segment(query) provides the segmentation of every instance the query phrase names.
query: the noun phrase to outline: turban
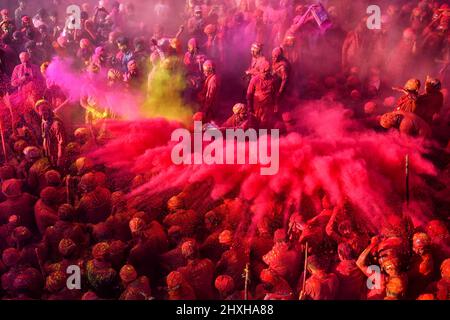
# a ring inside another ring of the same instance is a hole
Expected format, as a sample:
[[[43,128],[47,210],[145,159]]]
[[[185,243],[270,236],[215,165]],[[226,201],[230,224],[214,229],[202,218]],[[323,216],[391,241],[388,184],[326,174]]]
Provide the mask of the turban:
[[[109,251],[109,247],[108,243],[104,242],[100,242],[102,243],[97,243],[92,249],[92,255],[95,259],[102,260],[106,259],[108,256]]]
[[[4,181],[2,185],[2,193],[7,197],[13,197],[20,196],[22,193],[21,188],[21,184],[20,180],[14,179],[11,179]]]
[[[128,264],[125,264],[120,270],[120,276],[121,280],[127,283],[129,283],[137,279],[137,273],[135,269],[132,265]]]
[[[219,292],[224,293],[231,293],[234,289],[234,281],[232,277],[228,275],[221,275],[217,277],[215,281],[215,287]]]
[[[60,241],[58,245],[58,250],[61,255],[65,257],[69,257],[70,256],[76,251],[77,247],[76,245],[71,239],[65,238]]]

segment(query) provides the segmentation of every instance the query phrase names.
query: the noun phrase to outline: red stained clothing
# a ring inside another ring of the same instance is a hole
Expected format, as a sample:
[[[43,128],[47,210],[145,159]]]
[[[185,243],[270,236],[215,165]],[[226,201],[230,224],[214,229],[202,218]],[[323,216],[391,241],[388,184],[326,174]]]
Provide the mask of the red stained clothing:
[[[259,74],[251,79],[247,92],[247,99],[250,112],[253,111],[257,119],[263,126],[268,124],[273,116],[276,104],[277,88],[275,79],[270,75],[266,76]]]
[[[33,82],[39,87],[44,86],[44,79],[41,74],[40,69],[37,65],[32,64],[28,63],[26,64],[20,64],[15,67],[12,74],[11,79],[11,85],[16,88],[20,89],[31,82]]]
[[[214,112],[217,102],[219,87],[219,77],[215,74],[209,74],[206,78],[201,91],[199,94],[199,99],[201,106],[201,111],[205,113],[207,120],[211,116],[212,112]]]
[[[335,299],[344,300],[359,300],[364,297],[365,289],[366,277],[357,266],[355,260],[346,260],[338,263],[334,270],[334,274],[335,273],[339,281],[339,289]]]
[[[339,286],[339,281],[337,276],[333,273],[329,273],[320,276],[313,274],[310,278],[306,280],[305,291],[305,295],[308,300],[333,300],[337,298],[337,294]]]
[[[95,224],[100,222],[105,221],[110,214],[111,210],[111,195],[110,191],[106,188],[102,187],[97,187],[94,191],[87,193],[81,198],[77,209],[81,218],[85,220],[87,223],[91,223]]]
[[[48,157],[50,161],[53,166],[62,166],[63,162],[63,154],[65,146],[66,140],[66,135],[63,122],[56,118],[51,121],[42,121],[42,126],[41,126],[43,138],[43,142],[44,154]]]
[[[35,225],[34,220],[34,205],[36,201],[35,197],[27,193],[24,193],[19,196],[9,198],[0,204],[0,224],[4,224],[7,223],[8,219],[11,215],[18,215],[20,219],[21,224],[33,230]]]
[[[213,283],[214,267],[213,263],[208,259],[198,259],[189,261],[187,265],[178,269],[178,270],[191,285],[193,287],[196,297],[201,300],[209,299],[213,299],[213,293],[212,289]]]
[[[39,199],[36,203],[34,207],[35,219],[37,227],[40,233],[40,234],[44,234],[45,230],[49,227],[54,225],[58,219],[57,211],[53,208],[45,204],[42,200],[43,199]]]

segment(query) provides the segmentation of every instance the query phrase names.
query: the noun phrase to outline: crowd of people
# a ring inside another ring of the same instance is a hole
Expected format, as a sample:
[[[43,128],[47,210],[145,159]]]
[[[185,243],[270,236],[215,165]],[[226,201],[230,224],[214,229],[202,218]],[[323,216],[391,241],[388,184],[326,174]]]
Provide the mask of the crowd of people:
[[[429,155],[444,175],[449,176],[448,102],[450,49],[450,6],[444,1],[381,1],[381,29],[368,29],[365,1],[328,0],[321,3],[299,0],[222,0],[88,1],[74,5],[61,0],[35,1],[19,0],[14,7],[0,10],[0,124],[3,164],[0,168],[0,270],[2,299],[122,299],[127,300],[180,299],[311,299],[403,299],[450,299],[450,269],[448,211],[433,213],[436,218],[416,227],[407,216],[400,217],[375,234],[354,221],[351,202],[332,203],[326,193],[321,194],[322,209],[309,221],[299,213],[292,214],[286,227],[275,212],[257,224],[254,238],[239,239],[239,227],[252,221],[247,204],[239,198],[224,199],[204,212],[192,208],[190,196],[197,186],[187,186],[183,192],[171,195],[161,212],[139,205],[139,201],[129,193],[143,183],[140,175],[119,186],[103,164],[95,163],[89,153],[105,145],[111,139],[105,119],[121,120],[120,108],[107,106],[101,96],[113,91],[148,96],[157,95],[162,73],[167,76],[166,87],[182,78],[180,97],[195,119],[222,128],[280,128],[284,134],[294,130],[294,107],[307,99],[340,103],[370,130],[394,129],[403,134],[436,142],[440,155]],[[78,98],[58,82],[58,69],[49,72],[61,60],[82,76],[84,86],[103,84],[106,91],[85,89]],[[81,286],[75,289],[67,285],[73,265],[81,270]],[[367,286],[375,264],[381,269],[380,282]]]

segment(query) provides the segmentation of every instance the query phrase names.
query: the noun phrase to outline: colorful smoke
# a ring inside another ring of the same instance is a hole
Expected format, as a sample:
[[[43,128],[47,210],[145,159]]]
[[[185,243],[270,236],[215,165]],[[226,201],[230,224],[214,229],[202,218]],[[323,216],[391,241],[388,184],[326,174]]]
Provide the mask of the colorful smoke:
[[[368,230],[377,232],[389,214],[399,215],[404,211],[405,189],[405,156],[410,155],[411,185],[422,194],[432,195],[433,190],[425,183],[424,176],[438,176],[438,170],[423,156],[426,150],[421,141],[402,136],[395,132],[379,133],[361,128],[340,105],[326,105],[318,101],[297,107],[294,113],[301,121],[298,130],[280,139],[280,169],[278,174],[273,176],[260,176],[260,165],[173,165],[171,158],[171,150],[175,143],[170,141],[170,133],[181,124],[161,119],[149,120],[141,124],[117,123],[111,128],[116,138],[104,148],[96,151],[92,156],[98,161],[112,167],[118,172],[145,176],[146,182],[130,192],[131,199],[138,197],[144,202],[151,199],[171,196],[193,184],[203,182],[211,184],[210,196],[197,200],[205,203],[204,209],[213,201],[219,201],[237,196],[250,205],[254,224],[277,209],[287,220],[292,206],[308,219],[320,212],[317,194],[320,190],[326,192],[334,204],[341,204],[345,200],[352,204],[359,219],[364,221]],[[421,225],[433,217],[434,210],[432,202],[425,197],[415,197],[413,192],[409,211],[415,223]],[[304,203],[312,203],[313,207],[307,207]]]

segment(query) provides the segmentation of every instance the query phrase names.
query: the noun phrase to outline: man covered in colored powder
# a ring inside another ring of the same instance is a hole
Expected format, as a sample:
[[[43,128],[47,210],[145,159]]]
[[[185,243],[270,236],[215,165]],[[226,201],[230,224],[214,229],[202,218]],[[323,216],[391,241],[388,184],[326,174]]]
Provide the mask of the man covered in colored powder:
[[[259,73],[251,79],[247,91],[247,105],[250,112],[254,113],[260,127],[265,128],[269,127],[274,118],[274,114],[278,111],[277,98],[277,92],[276,79],[271,75],[270,64],[266,61],[262,61],[257,68]]]

